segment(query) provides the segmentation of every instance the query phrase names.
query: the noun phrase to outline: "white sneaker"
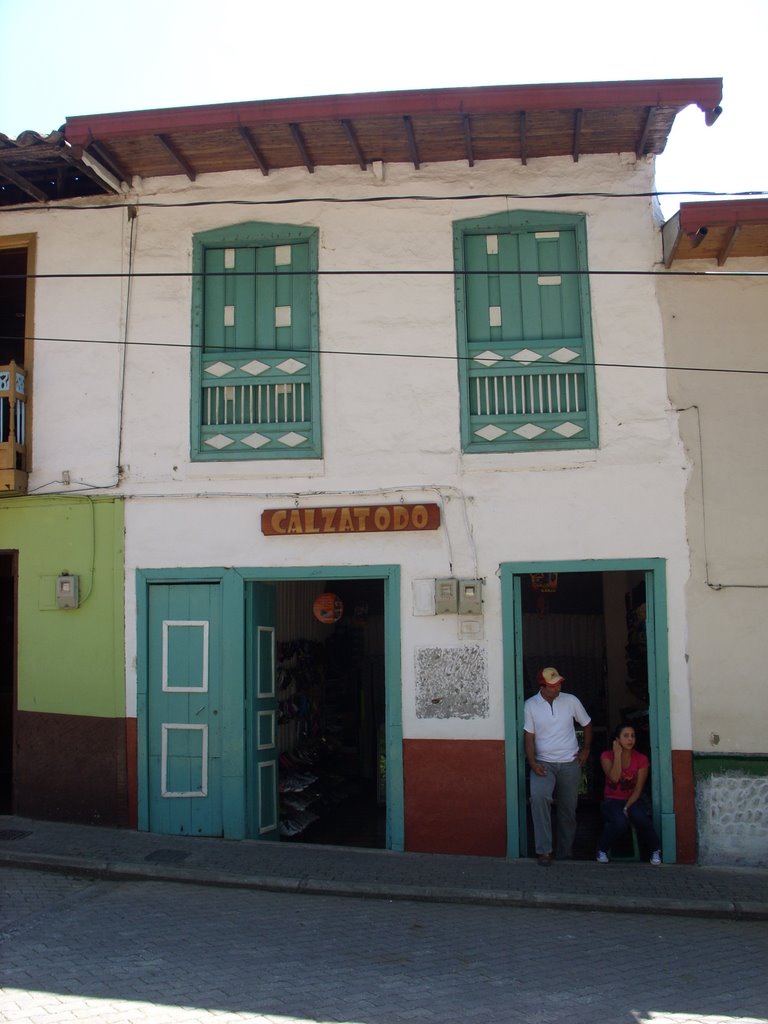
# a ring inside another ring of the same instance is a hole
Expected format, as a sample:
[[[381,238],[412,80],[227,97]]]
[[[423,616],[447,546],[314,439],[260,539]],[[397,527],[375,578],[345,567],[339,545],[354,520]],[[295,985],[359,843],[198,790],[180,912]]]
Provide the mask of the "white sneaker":
[[[650,860],[650,865],[658,866],[662,864],[661,851],[656,849],[652,854]]]
[[[597,863],[604,864],[609,863],[609,858],[606,852],[598,850],[596,858]]]

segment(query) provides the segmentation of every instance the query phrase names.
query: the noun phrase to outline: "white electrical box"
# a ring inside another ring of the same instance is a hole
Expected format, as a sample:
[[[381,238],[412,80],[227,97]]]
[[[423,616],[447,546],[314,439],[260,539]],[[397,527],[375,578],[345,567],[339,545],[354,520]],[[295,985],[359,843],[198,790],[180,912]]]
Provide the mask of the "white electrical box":
[[[458,580],[451,578],[447,579],[437,579],[435,582],[435,614],[457,613],[458,608]]]
[[[479,579],[471,580],[458,580],[458,612],[462,615],[477,615],[482,614],[482,581]]]
[[[57,576],[56,585],[56,603],[58,608],[77,608],[79,603],[79,578],[77,575],[64,574]]]

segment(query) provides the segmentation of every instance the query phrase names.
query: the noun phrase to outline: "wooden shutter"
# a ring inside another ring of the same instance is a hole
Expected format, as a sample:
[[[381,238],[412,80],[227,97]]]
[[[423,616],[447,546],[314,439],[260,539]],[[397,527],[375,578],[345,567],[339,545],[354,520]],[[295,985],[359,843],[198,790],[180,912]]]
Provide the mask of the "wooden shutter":
[[[458,279],[459,327],[467,357],[461,365],[465,450],[593,447],[596,439],[593,369],[585,364],[591,359],[586,281],[580,275],[578,228],[570,226],[514,229],[491,217],[486,228],[478,221],[463,233],[457,256],[463,273]]]
[[[199,308],[193,351],[193,457],[205,459],[316,458],[321,455],[319,372],[316,299],[317,231],[283,225],[240,225],[229,234],[226,230],[206,233],[196,237],[196,264],[203,272],[196,284]]]

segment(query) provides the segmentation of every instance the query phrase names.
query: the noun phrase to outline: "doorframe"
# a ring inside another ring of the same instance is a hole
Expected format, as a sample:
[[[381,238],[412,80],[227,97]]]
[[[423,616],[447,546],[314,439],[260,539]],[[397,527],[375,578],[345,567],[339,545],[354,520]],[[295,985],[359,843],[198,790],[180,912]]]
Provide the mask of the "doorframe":
[[[655,823],[661,835],[665,863],[674,863],[676,856],[676,829],[673,794],[667,625],[666,560],[661,558],[515,562],[500,564],[501,572],[506,789],[515,799],[507,798],[507,857],[516,858],[526,855],[527,839],[524,745],[522,741],[523,709],[522,628],[520,578],[524,575],[543,572],[570,573],[640,571],[645,574],[647,615],[649,722],[651,746],[651,788]]]
[[[4,651],[7,673],[10,678],[9,696],[6,720],[6,729],[7,749],[9,753],[9,777],[7,781],[7,814],[14,814],[16,809],[16,742],[18,703],[18,670],[19,648],[18,642],[19,624],[19,549],[9,548],[1,548],[0,553],[9,571],[3,574],[12,581],[10,600],[12,605],[9,649]]]
[[[272,583],[319,580],[381,580],[384,585],[384,613],[386,776],[386,847],[401,852],[404,846],[403,745],[401,665],[401,622],[400,565],[386,564],[356,566],[344,565],[301,567],[269,567],[142,569],[136,570],[137,624],[137,729],[138,829],[149,831],[149,793],[147,728],[149,587],[153,584],[219,582],[222,586],[222,633],[224,678],[237,681],[241,708],[246,706],[246,584],[254,582]],[[241,714],[241,729],[236,729],[236,702],[227,702],[223,694],[223,726],[229,723],[237,740],[227,751],[226,790],[222,795],[224,838],[246,838],[246,798],[247,794],[245,713]]]

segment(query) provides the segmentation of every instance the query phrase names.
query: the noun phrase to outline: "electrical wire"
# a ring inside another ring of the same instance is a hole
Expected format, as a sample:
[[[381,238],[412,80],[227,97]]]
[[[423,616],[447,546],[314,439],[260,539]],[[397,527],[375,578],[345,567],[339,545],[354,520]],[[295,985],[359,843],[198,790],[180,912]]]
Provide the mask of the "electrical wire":
[[[75,212],[120,209],[128,203],[143,209],[169,209],[210,207],[230,205],[241,206],[282,206],[302,204],[359,204],[414,201],[433,202],[461,202],[483,200],[532,200],[594,198],[603,199],[658,199],[666,197],[743,198],[762,197],[768,195],[765,190],[724,191],[710,190],[661,191],[633,192],[624,193],[601,191],[588,192],[582,191],[531,193],[479,193],[442,196],[423,194],[393,195],[389,194],[360,197],[340,196],[305,196],[268,199],[215,199],[166,202],[137,199],[135,195],[127,195],[122,202],[95,203],[89,204],[79,203],[76,197],[64,200],[52,201],[39,205],[24,203],[3,206],[0,210],[12,212],[37,212],[50,209]],[[66,205],[75,202],[79,205]]]
[[[732,374],[742,374],[762,376],[768,375],[768,370],[731,367],[711,367],[679,366],[667,364],[639,364],[592,361],[580,361],[570,366],[612,369],[629,369]],[[444,361],[459,363],[472,363],[476,357],[467,355],[372,351],[340,350],[322,348],[316,353],[322,356],[343,356]],[[27,341],[69,344],[116,345],[135,346],[139,348],[170,348],[191,350],[200,348],[187,342],[130,341],[122,339],[87,339],[33,336]],[[519,361],[501,356],[494,365],[507,365],[520,368]],[[312,355],[317,351],[313,349],[291,348],[292,354]],[[207,351],[220,353],[222,357],[234,351],[221,348]],[[13,339],[0,337],[0,341]]]
[[[73,279],[80,280],[116,280],[128,278],[158,279],[250,278],[374,277],[453,277],[460,278],[483,277],[537,277],[547,273],[539,269],[493,270],[419,269],[394,269],[356,269],[289,271],[276,270],[172,271],[68,272],[33,274],[0,274],[0,281]],[[719,279],[768,277],[768,271],[724,270],[701,270],[582,269],[572,270],[559,269],[551,272],[561,277],[674,277]]]
[[[122,347],[120,371],[120,397],[118,423],[118,433],[117,454],[115,472],[118,479],[121,471],[122,459],[126,372],[126,362],[128,347],[129,319],[133,278],[133,265],[135,253],[138,218],[130,206],[127,211],[129,223],[128,254],[128,275],[123,316]]]

